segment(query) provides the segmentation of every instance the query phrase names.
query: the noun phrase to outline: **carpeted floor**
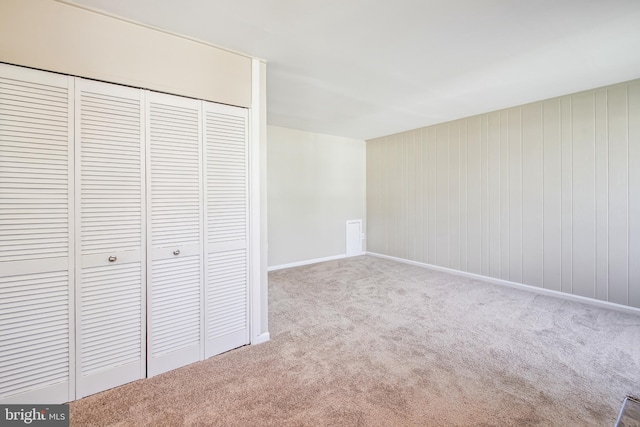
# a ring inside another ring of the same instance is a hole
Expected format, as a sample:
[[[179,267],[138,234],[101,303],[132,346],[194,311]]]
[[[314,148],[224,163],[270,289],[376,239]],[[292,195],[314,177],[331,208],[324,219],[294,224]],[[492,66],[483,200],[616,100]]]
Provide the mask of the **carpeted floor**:
[[[482,282],[381,259],[363,256],[269,273],[271,342],[256,346],[248,346],[147,380],[142,380],[70,403],[71,425],[111,425],[332,426],[450,426],[461,425],[494,426],[612,426],[626,394],[640,395],[640,317]]]

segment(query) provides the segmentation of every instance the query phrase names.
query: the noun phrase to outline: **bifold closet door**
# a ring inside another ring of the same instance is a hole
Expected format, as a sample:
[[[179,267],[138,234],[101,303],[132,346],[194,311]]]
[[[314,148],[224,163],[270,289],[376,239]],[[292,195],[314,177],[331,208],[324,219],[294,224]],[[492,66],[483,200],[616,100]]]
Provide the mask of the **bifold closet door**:
[[[79,268],[76,280],[76,366],[77,398],[142,378],[146,376],[145,336],[146,328],[145,303],[146,293],[144,153],[143,91],[136,89],[103,83],[76,79],[76,208],[77,264]]]
[[[148,267],[150,274],[148,297],[148,357],[147,374],[151,376],[203,359],[203,267],[202,258],[203,246],[202,219],[203,211],[201,153],[201,130],[200,101],[162,94],[147,92],[148,216]]]
[[[205,271],[205,314],[206,330],[205,356],[209,357],[249,343],[248,288],[249,271],[248,246],[248,116],[247,109],[203,102],[204,128],[205,184],[205,254],[206,258]]]
[[[74,387],[72,357],[74,350],[72,322],[73,296],[73,229],[72,225],[73,193],[73,78],[4,64],[0,64],[0,349],[0,403],[61,403],[74,399]]]

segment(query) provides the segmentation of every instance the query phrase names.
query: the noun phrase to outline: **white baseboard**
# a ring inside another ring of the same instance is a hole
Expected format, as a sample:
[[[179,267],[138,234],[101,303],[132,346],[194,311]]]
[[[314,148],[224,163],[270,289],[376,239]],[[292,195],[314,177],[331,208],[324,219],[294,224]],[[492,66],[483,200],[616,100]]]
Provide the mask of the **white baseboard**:
[[[588,304],[600,307],[614,310],[630,314],[640,315],[640,308],[631,307],[619,304],[571,294],[564,293],[559,291],[542,288],[501,279],[494,278],[477,274],[429,264],[386,255],[370,252],[366,252],[367,255],[390,260],[443,272],[475,279],[495,284],[532,292],[540,294]]]
[[[274,271],[289,268],[307,265],[319,263],[329,261],[346,258],[346,254],[342,254],[334,256],[327,257],[314,259],[302,261],[286,264],[268,267],[268,271]]]
[[[265,333],[260,334],[255,337],[251,340],[251,345],[256,345],[264,343],[270,340],[270,336],[269,332],[265,332]]]

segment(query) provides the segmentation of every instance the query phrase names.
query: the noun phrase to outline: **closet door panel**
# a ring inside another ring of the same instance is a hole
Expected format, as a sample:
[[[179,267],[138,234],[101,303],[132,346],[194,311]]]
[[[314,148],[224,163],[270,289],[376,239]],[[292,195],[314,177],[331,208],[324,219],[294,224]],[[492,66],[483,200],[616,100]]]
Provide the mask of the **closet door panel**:
[[[76,79],[76,160],[78,199],[76,214],[78,221],[78,263],[81,267],[77,282],[77,398],[81,397],[144,377],[146,372],[145,341],[145,264],[143,255],[145,248],[144,219],[145,215],[144,160],[144,125],[142,91],[115,85]]]
[[[0,64],[0,344],[0,403],[62,403],[74,398],[72,322],[73,292],[73,236],[72,232],[73,180],[72,156],[73,152],[73,79],[65,76]]]
[[[209,357],[249,343],[248,288],[248,130],[247,110],[218,104],[203,103],[206,194],[205,212],[206,244],[206,330],[205,356]]]
[[[149,267],[151,274],[148,297],[149,314],[148,319],[149,334],[148,345],[148,375],[152,376],[202,359],[202,333],[203,325],[202,296],[203,274],[202,251],[202,206],[200,101],[154,93],[147,93],[149,173],[147,177],[149,214],[148,218],[149,234]]]

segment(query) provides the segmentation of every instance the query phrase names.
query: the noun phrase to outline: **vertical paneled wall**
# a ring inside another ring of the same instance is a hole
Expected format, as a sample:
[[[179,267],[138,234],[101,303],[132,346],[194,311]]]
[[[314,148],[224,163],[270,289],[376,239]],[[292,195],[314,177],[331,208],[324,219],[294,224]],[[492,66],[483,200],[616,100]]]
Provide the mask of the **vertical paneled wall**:
[[[481,115],[367,141],[367,251],[640,308],[640,79],[630,82]]]

